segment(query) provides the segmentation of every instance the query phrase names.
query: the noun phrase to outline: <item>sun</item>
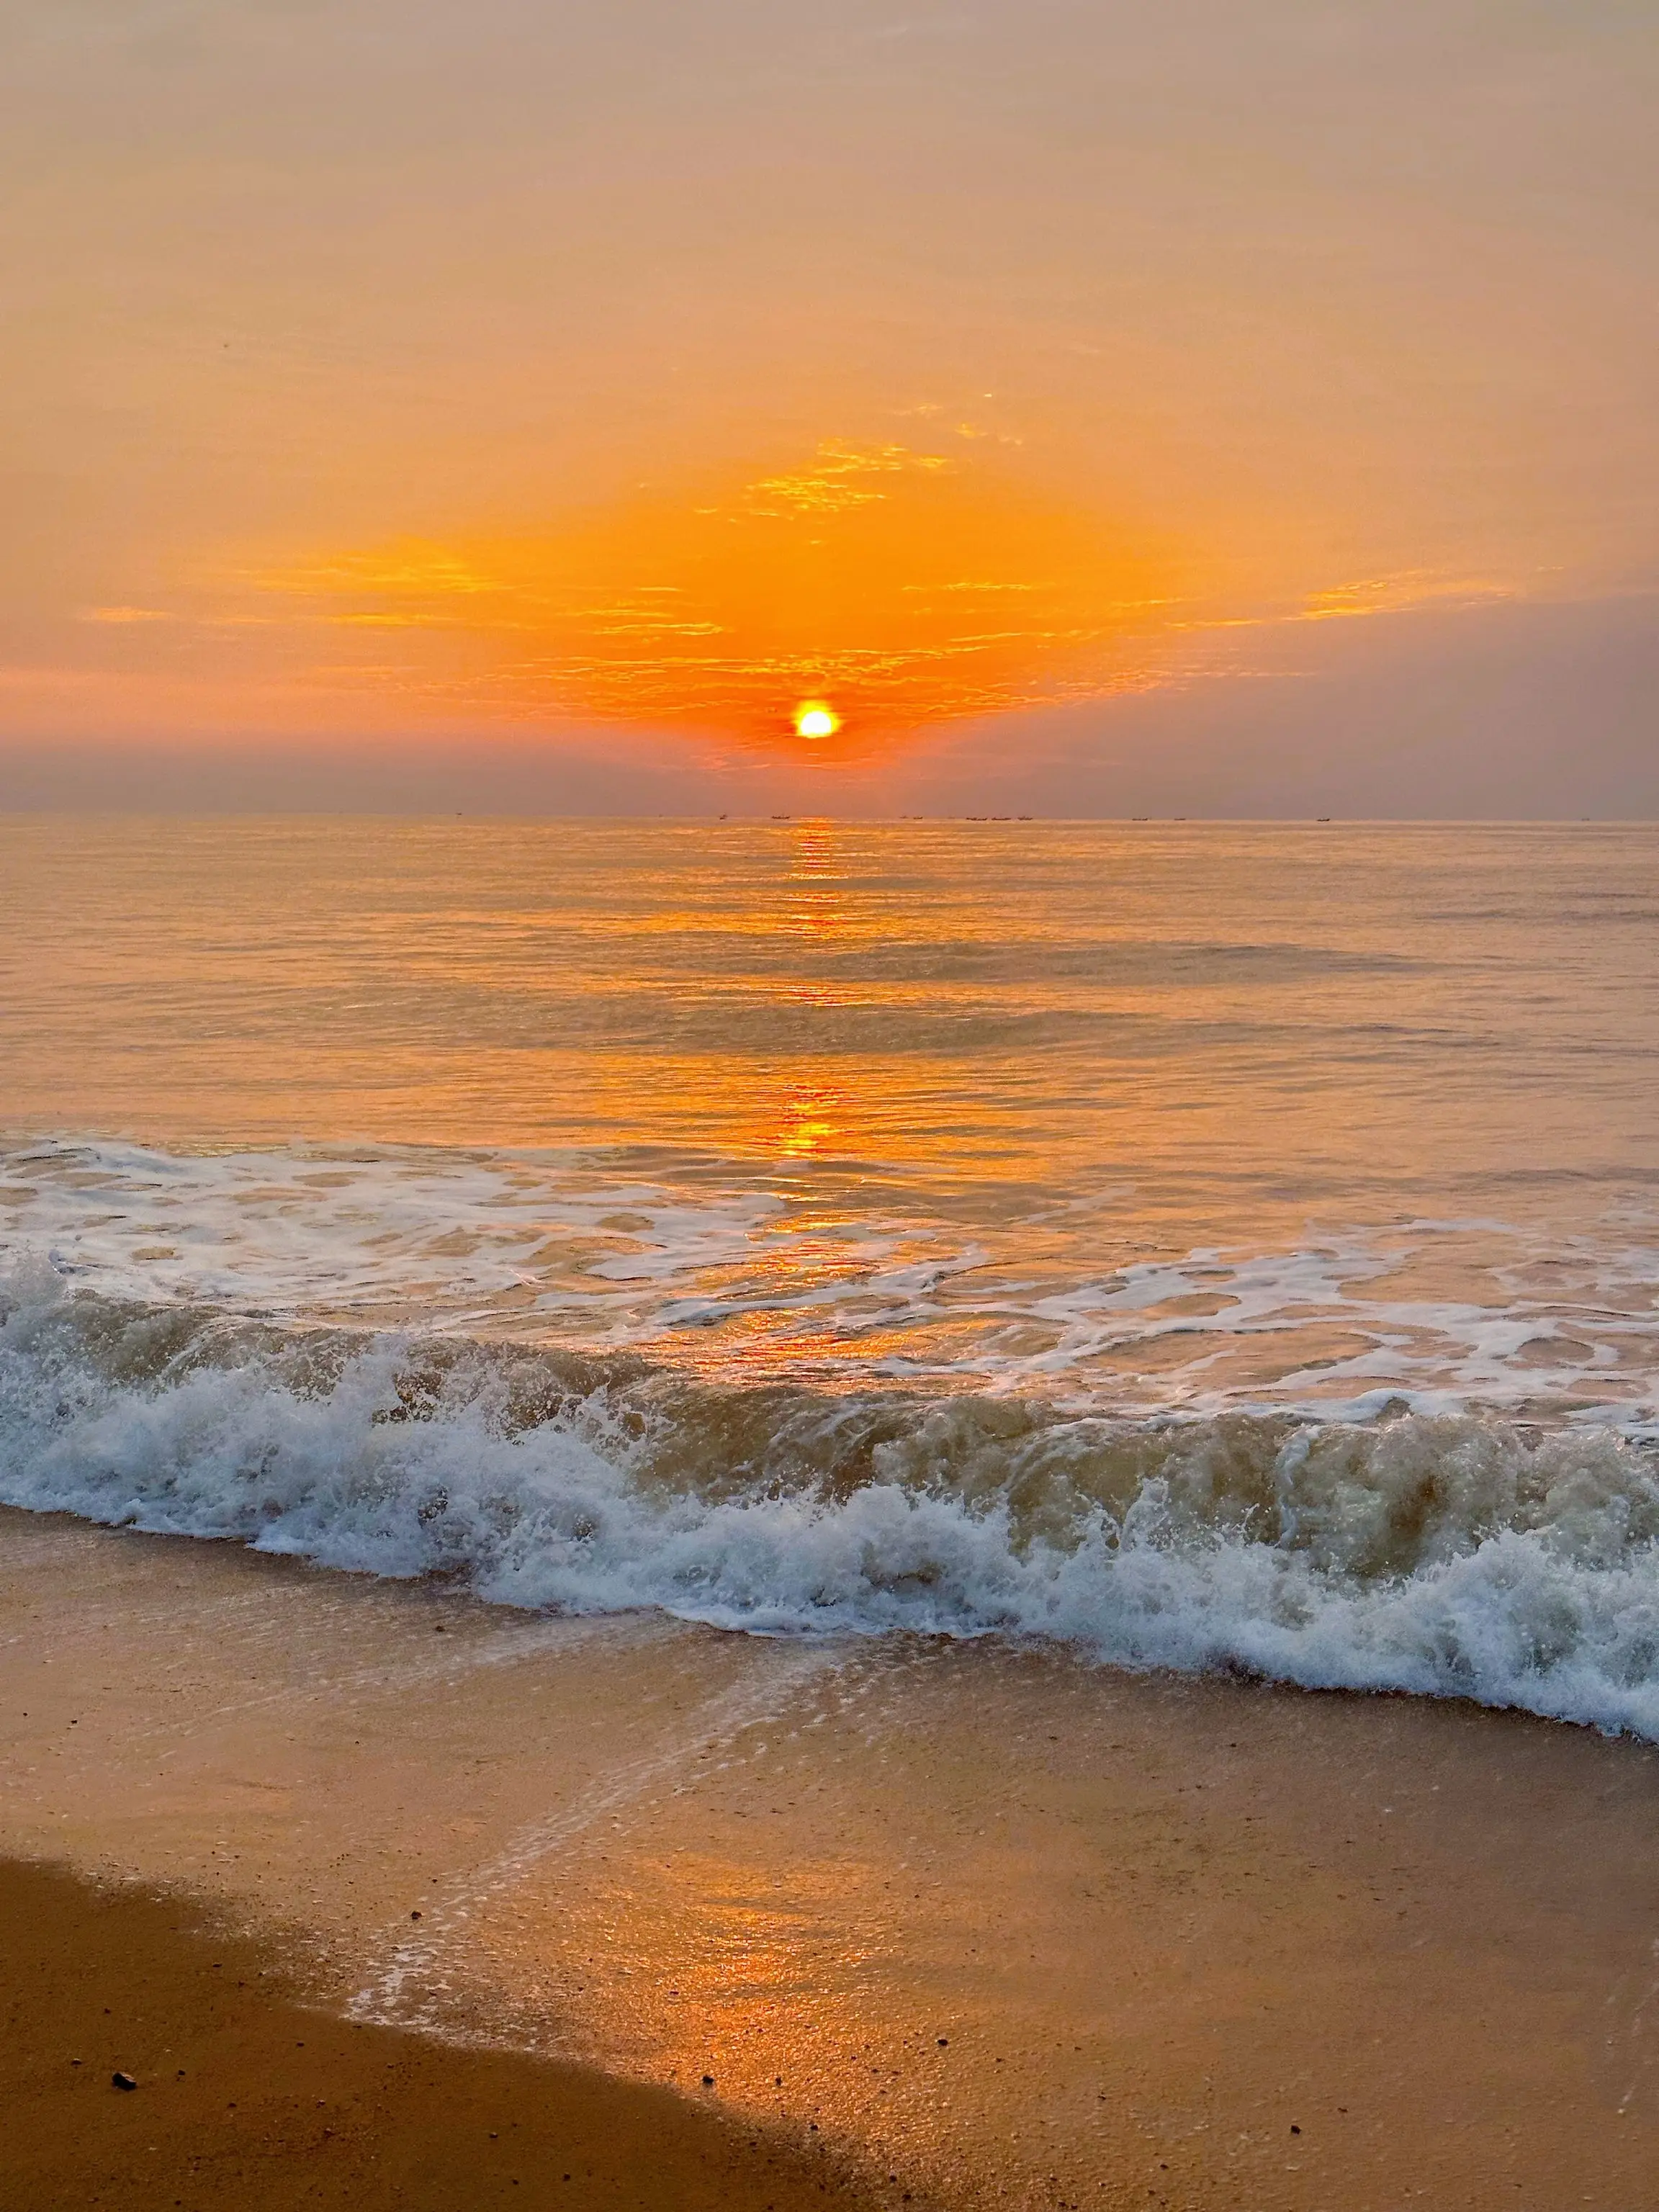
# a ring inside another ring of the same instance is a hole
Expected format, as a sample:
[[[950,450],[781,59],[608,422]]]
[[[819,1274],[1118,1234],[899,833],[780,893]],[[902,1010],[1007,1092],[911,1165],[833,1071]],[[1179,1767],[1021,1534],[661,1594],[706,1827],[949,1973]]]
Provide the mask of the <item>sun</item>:
[[[804,702],[798,709],[795,717],[795,731],[802,739],[815,740],[833,736],[841,726],[840,717],[823,701],[813,700]]]

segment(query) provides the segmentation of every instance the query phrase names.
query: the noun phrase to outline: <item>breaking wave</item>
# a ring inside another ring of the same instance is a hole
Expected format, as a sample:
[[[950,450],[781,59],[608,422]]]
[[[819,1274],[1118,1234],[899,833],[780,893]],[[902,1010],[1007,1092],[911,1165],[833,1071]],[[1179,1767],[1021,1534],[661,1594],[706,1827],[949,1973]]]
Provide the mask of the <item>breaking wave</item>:
[[[1480,1411],[1425,1413],[1383,1400],[1362,1420],[1267,1413],[1123,1420],[1024,1397],[871,1389],[833,1395],[782,1382],[750,1389],[705,1382],[641,1361],[436,1338],[272,1326],[210,1307],[125,1300],[69,1287],[40,1261],[0,1284],[0,1500],[153,1531],[238,1540],[331,1567],[392,1577],[448,1576],[491,1602],[592,1613],[652,1608],[736,1630],[1048,1638],[1125,1668],[1229,1668],[1310,1686],[1465,1697],[1659,1740],[1659,1460],[1650,1444],[1595,1427],[1547,1431]]]

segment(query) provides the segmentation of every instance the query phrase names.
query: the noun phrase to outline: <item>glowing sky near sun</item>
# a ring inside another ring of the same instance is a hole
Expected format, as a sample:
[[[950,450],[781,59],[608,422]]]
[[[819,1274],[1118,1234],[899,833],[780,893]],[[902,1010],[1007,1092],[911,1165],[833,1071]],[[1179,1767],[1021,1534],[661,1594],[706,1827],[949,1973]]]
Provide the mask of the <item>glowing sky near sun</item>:
[[[1659,203],[1650,124],[1659,76],[1655,15],[1632,0],[1166,0],[899,6],[872,0],[620,0],[604,9],[474,0],[62,0],[0,26],[11,114],[0,150],[8,240],[0,732],[325,732],[606,727],[854,760],[921,732],[1188,683],[1250,682],[1273,635],[1436,608],[1545,604],[1650,592],[1659,572],[1659,432],[1652,404]]]
[[[1135,651],[1167,621],[1174,597],[1168,569],[1139,535],[1069,511],[959,452],[829,442],[788,471],[698,479],[665,495],[641,492],[544,535],[438,543],[400,540],[227,580],[227,603],[251,611],[282,605],[296,619],[367,637],[365,678],[496,714],[568,712],[608,720],[721,732],[750,741],[848,742],[1112,686],[1139,664]],[[399,678],[384,672],[388,636],[404,655]]]

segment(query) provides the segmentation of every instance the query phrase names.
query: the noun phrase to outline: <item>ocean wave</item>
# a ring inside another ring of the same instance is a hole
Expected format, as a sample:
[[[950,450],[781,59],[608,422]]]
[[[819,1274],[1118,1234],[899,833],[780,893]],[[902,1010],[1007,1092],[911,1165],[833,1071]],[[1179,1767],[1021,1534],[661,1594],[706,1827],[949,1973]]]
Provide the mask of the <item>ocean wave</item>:
[[[1358,1420],[1268,1412],[1121,1420],[1026,1396],[714,1383],[630,1358],[363,1331],[280,1327],[207,1305],[118,1298],[72,1286],[39,1261],[0,1284],[0,1499],[157,1532],[239,1540],[335,1568],[392,1577],[448,1576],[490,1601],[592,1613],[648,1608],[750,1632],[1041,1637],[1125,1668],[1229,1668],[1315,1686],[1459,1696],[1659,1740],[1659,1460],[1648,1444],[1596,1426],[1545,1431],[1478,1408],[1425,1413],[1381,1399]]]
[[[1571,1228],[1455,1210],[1379,1224],[1206,1224],[1206,1241],[1127,1238],[1123,1192],[1063,1198],[1028,1190],[1010,1210],[931,1211],[915,1191],[865,1178],[808,1201],[745,1177],[732,1162],[639,1172],[612,1158],[434,1146],[289,1146],[246,1152],[177,1153],[115,1140],[55,1137],[0,1146],[0,1267],[45,1255],[77,1287],[111,1297],[178,1302],[285,1322],[422,1328],[623,1352],[750,1383],[758,1374],[826,1386],[1059,1393],[1150,1419],[1273,1404],[1327,1419],[1365,1413],[1395,1391],[1421,1412],[1478,1404],[1516,1419],[1603,1421],[1658,1440],[1659,1318],[1652,1295],[1659,1260],[1650,1205],[1595,1206],[1593,1192],[1571,1193]]]

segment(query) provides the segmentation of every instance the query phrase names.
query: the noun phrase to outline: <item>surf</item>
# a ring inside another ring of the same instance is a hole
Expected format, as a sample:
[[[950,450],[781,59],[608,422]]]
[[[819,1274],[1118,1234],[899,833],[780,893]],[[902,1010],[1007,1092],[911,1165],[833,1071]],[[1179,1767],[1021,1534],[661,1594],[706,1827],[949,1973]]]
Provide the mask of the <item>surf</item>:
[[[450,1579],[489,1602],[582,1615],[650,1610],[757,1635],[1036,1638],[1117,1668],[1242,1672],[1310,1687],[1465,1698],[1659,1741],[1659,1457],[1650,1443],[1595,1426],[1547,1430],[1482,1408],[1425,1413],[1385,1397],[1361,1419],[1266,1411],[1145,1419],[1020,1394],[714,1382],[639,1358],[415,1333],[284,1326],[215,1306],[115,1297],[75,1286],[37,1260],[0,1287],[0,1500],[161,1534],[234,1541],[356,1574]]]

